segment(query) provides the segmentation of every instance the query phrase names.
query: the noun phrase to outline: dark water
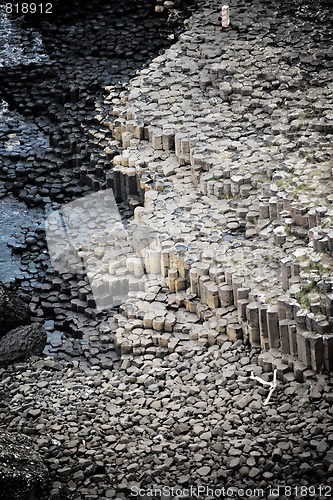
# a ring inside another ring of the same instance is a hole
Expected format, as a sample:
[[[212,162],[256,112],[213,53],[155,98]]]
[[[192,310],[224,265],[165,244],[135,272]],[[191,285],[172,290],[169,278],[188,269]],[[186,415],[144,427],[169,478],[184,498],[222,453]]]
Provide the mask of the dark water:
[[[19,255],[12,252],[11,246],[23,240],[23,232],[24,228],[36,227],[43,215],[43,211],[36,209],[28,209],[25,204],[16,200],[12,197],[8,196],[0,200],[0,282],[7,282],[21,274],[21,263]],[[5,12],[5,5],[0,5],[0,68],[10,68],[21,65],[38,64],[46,61],[49,57],[43,53],[40,34],[35,30],[23,30],[20,21],[11,19]],[[0,99],[0,130],[13,120],[13,114],[9,112],[7,103],[4,99]],[[7,141],[4,147],[8,153],[18,151],[23,148],[22,141],[17,141],[14,133],[11,141]]]
[[[10,16],[6,13],[5,4],[0,5],[0,178],[0,238],[0,280],[8,281],[20,274],[20,258],[12,254],[7,244],[13,244],[16,238],[22,241],[23,233],[20,226],[31,227],[39,222],[44,223],[44,210],[32,208],[37,186],[41,202],[48,211],[53,202],[68,202],[70,194],[63,198],[52,196],[65,183],[76,182],[71,166],[64,166],[72,152],[49,148],[49,129],[55,129],[60,135],[76,126],[76,141],[83,150],[88,167],[92,151],[97,159],[103,149],[91,144],[91,140],[82,129],[81,123],[93,123],[93,117],[105,94],[104,89],[107,85],[115,85],[121,90],[134,74],[163,48],[170,44],[159,20],[151,16],[145,2],[141,2],[142,8],[138,9],[135,0],[127,0],[123,2],[96,0],[89,2],[70,0],[66,2],[55,0],[54,13],[49,19],[45,16]],[[62,99],[71,85],[80,91],[80,96],[74,105],[63,104]],[[22,201],[25,190],[30,197],[29,207],[6,196],[11,192]],[[62,164],[58,177],[49,174],[50,162]],[[74,196],[81,196],[87,193],[76,185]],[[45,185],[35,181],[45,176]],[[111,5],[113,15],[108,14]],[[45,155],[53,156],[44,160]]]
[[[19,255],[12,252],[10,246],[18,244],[24,241],[24,228],[29,229],[33,227],[37,227],[44,213],[39,209],[28,209],[24,203],[18,201],[9,196],[0,200],[0,282],[8,282],[14,278],[21,275],[21,261]]]
[[[30,28],[22,30],[22,23],[20,19],[13,19],[7,14],[5,4],[0,5],[0,68],[7,67],[12,67],[36,63],[45,62],[48,60],[48,56],[43,52],[41,35],[37,30]]]

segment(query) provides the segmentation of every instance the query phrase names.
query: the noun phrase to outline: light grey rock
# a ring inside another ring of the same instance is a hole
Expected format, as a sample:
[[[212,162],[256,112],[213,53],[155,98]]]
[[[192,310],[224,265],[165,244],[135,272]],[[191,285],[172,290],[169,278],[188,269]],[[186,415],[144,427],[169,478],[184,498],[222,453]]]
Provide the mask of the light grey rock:
[[[204,477],[208,476],[211,470],[210,467],[206,466],[204,466],[202,467],[197,470],[197,472],[200,476]]]

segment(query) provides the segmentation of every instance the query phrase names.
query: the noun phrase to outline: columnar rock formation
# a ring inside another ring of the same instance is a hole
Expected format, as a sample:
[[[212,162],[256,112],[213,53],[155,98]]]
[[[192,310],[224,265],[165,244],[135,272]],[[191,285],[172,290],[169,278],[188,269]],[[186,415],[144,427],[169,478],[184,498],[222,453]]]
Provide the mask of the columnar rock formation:
[[[276,366],[281,374],[292,368],[300,381],[306,371],[333,370],[333,336],[332,253],[333,247],[331,142],[332,138],[332,52],[316,43],[315,33],[309,35],[296,24],[295,33],[288,32],[291,47],[285,48],[285,34],[289,27],[287,19],[275,17],[267,25],[264,9],[257,11],[253,18],[244,13],[243,2],[236,2],[231,11],[232,27],[222,32],[216,2],[205,2],[205,19],[200,12],[192,16],[189,28],[174,46],[159,57],[133,81],[119,101],[111,91],[105,103],[113,108],[113,116],[104,116],[115,138],[122,143],[124,151],[113,159],[113,172],[108,175],[108,185],[113,187],[117,201],[129,200],[135,211],[133,224],[152,227],[160,237],[160,243],[154,250],[155,272],[148,267],[150,257],[146,255],[146,270],[152,281],[122,307],[116,341],[125,353],[150,342],[167,347],[172,352],[176,346],[186,348],[193,341],[206,345],[221,344],[226,340],[242,339],[269,352],[262,355],[262,361],[268,369]],[[311,43],[312,58],[309,62],[307,43]],[[171,312],[173,302],[179,306],[176,313]]]

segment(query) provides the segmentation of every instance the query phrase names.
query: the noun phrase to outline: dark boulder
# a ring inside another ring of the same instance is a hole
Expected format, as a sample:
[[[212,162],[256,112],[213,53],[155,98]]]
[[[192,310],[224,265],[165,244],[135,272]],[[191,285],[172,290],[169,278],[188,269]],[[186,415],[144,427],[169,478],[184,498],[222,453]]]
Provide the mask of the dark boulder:
[[[49,473],[39,454],[30,447],[29,437],[18,434],[8,432],[4,430],[0,430],[0,500],[35,500],[43,498],[48,487],[49,479]]]
[[[12,330],[0,339],[0,365],[7,365],[14,362],[14,361],[27,359],[33,355],[40,356],[44,350],[47,340],[47,335],[43,326],[38,323],[34,323],[26,326],[21,326],[13,330]]]
[[[0,338],[11,330],[21,325],[25,325],[29,323],[29,310],[26,304],[13,292],[7,290],[0,284]]]

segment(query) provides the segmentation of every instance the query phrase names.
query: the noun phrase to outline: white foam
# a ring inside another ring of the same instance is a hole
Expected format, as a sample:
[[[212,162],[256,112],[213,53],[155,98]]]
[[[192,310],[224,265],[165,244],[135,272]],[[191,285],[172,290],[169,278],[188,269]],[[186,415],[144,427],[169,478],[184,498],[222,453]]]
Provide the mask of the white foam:
[[[42,39],[39,32],[31,29],[30,28],[24,31],[21,26],[21,19],[14,20],[9,17],[5,11],[5,6],[0,6],[0,67],[12,67],[20,65],[26,65],[34,63],[45,62],[49,57],[43,52]],[[29,40],[26,38],[25,33],[29,35]]]
[[[9,110],[8,109],[8,103],[6,101],[2,100],[0,102],[0,116],[2,116],[8,114]]]

